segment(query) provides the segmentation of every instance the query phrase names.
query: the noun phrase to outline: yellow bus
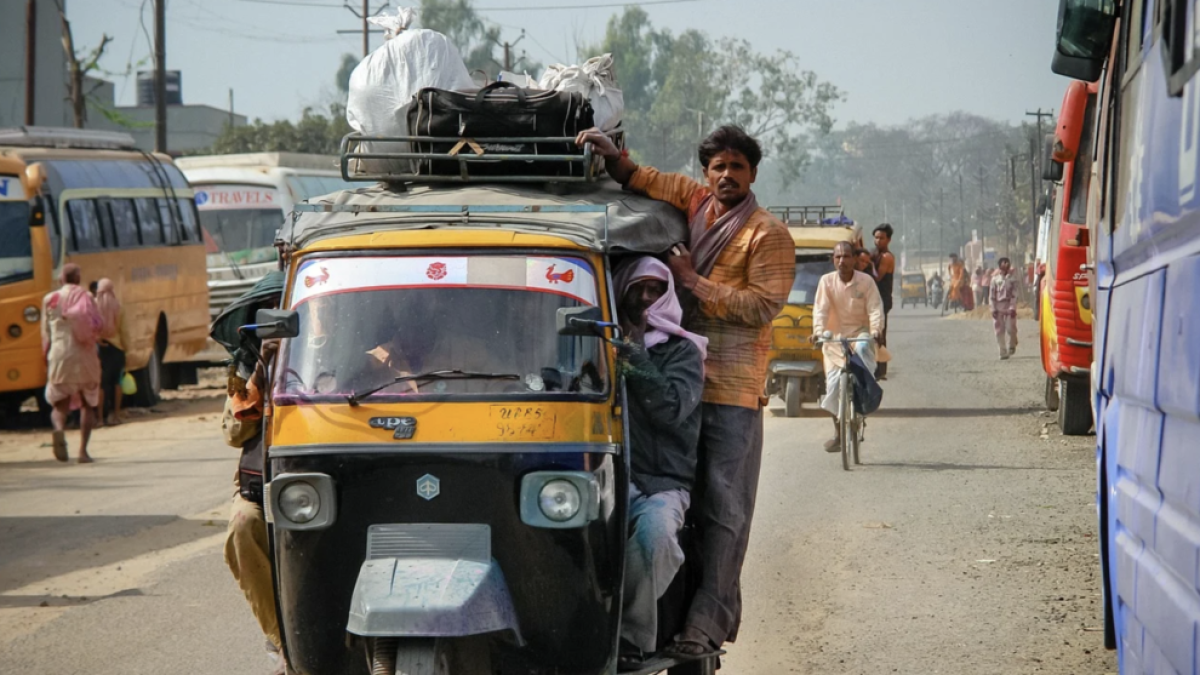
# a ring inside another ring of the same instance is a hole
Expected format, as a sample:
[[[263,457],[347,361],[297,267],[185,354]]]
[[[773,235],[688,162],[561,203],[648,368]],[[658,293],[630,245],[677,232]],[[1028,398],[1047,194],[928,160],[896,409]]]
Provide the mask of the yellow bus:
[[[106,277],[112,280],[124,309],[131,344],[126,345],[127,369],[139,384],[134,404],[154,405],[161,391],[195,379],[195,369],[187,358],[204,347],[209,323],[205,252],[192,190],[169,157],[139,151],[128,134],[52,128],[23,127],[0,130],[0,415],[14,414],[31,395],[40,397],[47,373],[40,340],[41,301],[45,294],[58,287],[58,272],[67,261],[81,266],[84,284]]]

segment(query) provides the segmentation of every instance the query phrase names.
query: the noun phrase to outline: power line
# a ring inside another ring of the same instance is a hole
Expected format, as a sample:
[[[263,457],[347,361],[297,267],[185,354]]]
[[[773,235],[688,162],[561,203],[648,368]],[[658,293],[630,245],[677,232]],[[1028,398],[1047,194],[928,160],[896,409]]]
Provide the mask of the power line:
[[[306,2],[302,0],[240,0],[243,2],[248,2],[260,4],[266,4],[290,6],[337,9],[341,9],[343,5],[328,4],[317,2]]]
[[[698,2],[705,0],[647,0],[639,2],[629,2],[575,5],[549,6],[521,6],[499,7],[475,7],[476,12],[527,11],[566,10],[616,8],[638,6],[646,6]],[[269,0],[245,0],[249,1],[266,2]],[[286,0],[270,0],[277,2],[283,2]]]

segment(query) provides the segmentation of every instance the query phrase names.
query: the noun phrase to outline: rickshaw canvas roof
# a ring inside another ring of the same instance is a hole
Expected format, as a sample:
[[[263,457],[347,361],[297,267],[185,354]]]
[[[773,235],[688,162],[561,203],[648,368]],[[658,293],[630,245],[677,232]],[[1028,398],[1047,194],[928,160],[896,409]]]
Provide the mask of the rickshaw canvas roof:
[[[852,241],[857,234],[857,228],[836,226],[825,226],[821,227],[788,227],[797,248],[810,248],[830,250],[840,241]]]
[[[590,250],[658,254],[687,239],[688,230],[683,214],[670,205],[622,190],[616,183],[564,186],[560,195],[536,188],[508,185],[476,185],[412,186],[402,192],[382,184],[337,192],[296,205],[294,216],[288,219],[279,235],[288,248],[299,249],[325,238],[384,231],[439,228],[494,230],[498,227],[524,233],[560,236]]]

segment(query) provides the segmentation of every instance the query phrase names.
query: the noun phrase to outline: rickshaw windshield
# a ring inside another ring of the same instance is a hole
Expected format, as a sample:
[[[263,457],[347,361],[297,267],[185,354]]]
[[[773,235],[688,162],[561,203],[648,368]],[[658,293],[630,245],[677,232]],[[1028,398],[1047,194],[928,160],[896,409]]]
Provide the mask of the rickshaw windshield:
[[[369,400],[492,400],[593,397],[605,394],[609,386],[602,339],[558,336],[555,319],[559,308],[597,305],[596,273],[585,259],[542,256],[480,256],[410,257],[351,257],[311,259],[301,265],[293,283],[290,304],[299,314],[300,335],[286,341],[273,395],[276,405]]]
[[[923,275],[919,274],[907,274],[903,276],[903,284],[925,286],[925,279]]]
[[[805,256],[797,258],[795,279],[787,303],[791,305],[814,305],[817,290],[821,277],[836,270],[830,256]]]

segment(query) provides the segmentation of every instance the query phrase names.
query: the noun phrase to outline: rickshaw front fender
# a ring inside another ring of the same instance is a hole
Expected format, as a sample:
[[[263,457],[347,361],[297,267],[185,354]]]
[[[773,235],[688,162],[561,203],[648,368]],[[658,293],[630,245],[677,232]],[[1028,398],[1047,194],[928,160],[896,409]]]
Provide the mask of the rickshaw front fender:
[[[518,644],[523,644],[516,615],[503,573],[494,558],[486,562],[446,558],[404,558],[372,558],[363,562],[353,593],[347,628],[350,633],[367,637],[458,637],[508,631]]]

